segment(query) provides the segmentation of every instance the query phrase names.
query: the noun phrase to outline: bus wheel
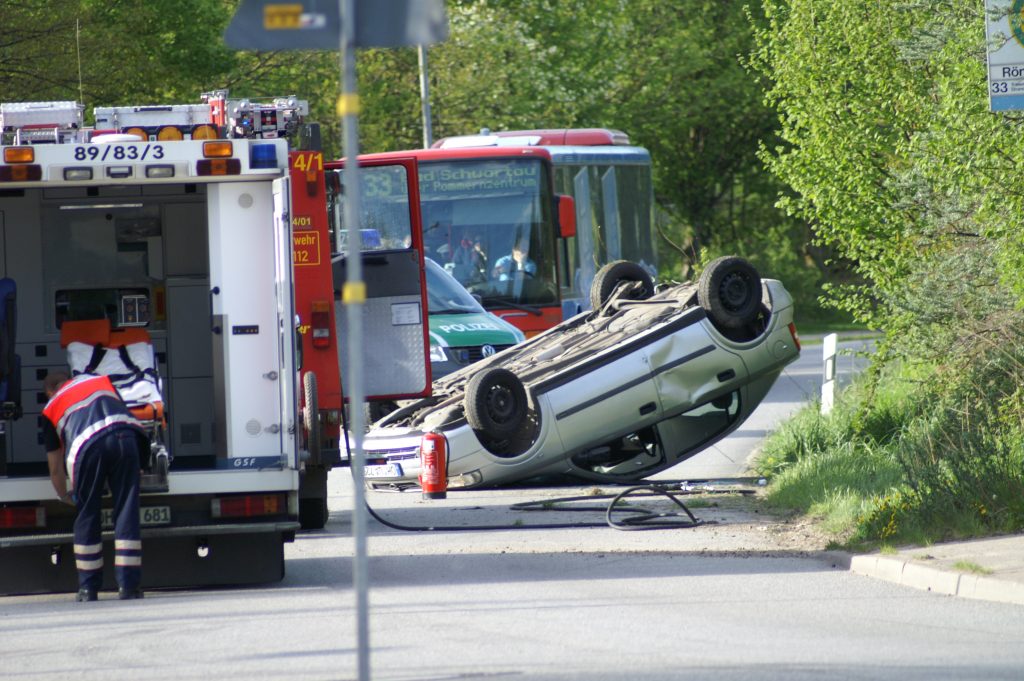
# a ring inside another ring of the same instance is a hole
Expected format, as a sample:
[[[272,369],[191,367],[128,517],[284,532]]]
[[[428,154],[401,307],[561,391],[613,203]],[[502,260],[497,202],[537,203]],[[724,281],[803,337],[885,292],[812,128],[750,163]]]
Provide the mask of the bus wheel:
[[[654,293],[654,285],[651,276],[639,265],[630,261],[621,260],[608,263],[601,268],[594,277],[590,292],[590,301],[592,309],[598,310],[606,303],[621,284],[635,282],[639,284],[631,293],[625,295],[625,299],[636,300],[643,300],[651,297]]]
[[[701,274],[698,283],[698,302],[715,324],[724,329],[740,329],[753,322],[759,312],[762,295],[761,281],[759,273],[748,261],[736,256],[725,256],[712,261]]]
[[[513,436],[525,423],[528,409],[526,390],[519,378],[512,372],[504,368],[492,367],[476,374],[467,382],[464,407],[467,420],[472,428],[490,439],[504,439]]]
[[[306,434],[306,444],[310,457],[310,461],[319,462],[321,457],[321,434],[318,403],[317,383],[315,373],[310,371],[305,373],[303,377],[304,404],[302,412],[302,418]]]

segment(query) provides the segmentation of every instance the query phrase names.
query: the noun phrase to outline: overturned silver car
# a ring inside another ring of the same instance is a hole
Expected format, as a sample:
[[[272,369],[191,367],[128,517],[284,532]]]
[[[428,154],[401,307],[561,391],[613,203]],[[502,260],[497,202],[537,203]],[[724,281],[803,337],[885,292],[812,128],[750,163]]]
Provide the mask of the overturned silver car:
[[[793,320],[793,300],[779,280],[762,279],[752,265],[739,257],[724,257],[710,263],[697,282],[656,287],[644,269],[627,261],[613,262],[599,270],[590,293],[593,311],[576,316],[536,337],[434,382],[432,396],[403,407],[373,425],[364,440],[366,482],[372,487],[415,482],[420,472],[420,441],[426,433],[443,434],[447,445],[447,474],[450,487],[492,486],[549,474],[566,474],[586,480],[628,482],[647,477],[687,459],[738,428],[762,400],[784,367],[798,357],[800,347]]]

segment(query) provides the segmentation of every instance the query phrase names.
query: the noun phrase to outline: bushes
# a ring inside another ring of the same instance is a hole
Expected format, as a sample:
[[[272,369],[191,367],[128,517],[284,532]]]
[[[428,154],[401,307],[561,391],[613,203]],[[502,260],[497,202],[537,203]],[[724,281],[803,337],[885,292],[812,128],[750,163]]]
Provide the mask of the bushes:
[[[976,332],[962,335],[941,364],[914,365],[905,360],[887,365],[876,378],[868,375],[840,396],[835,410],[827,417],[819,415],[817,404],[809,406],[767,440],[758,464],[760,474],[772,476],[769,502],[822,517],[839,539],[847,544],[889,542],[924,542],[1021,530],[1024,526],[1024,321],[1017,313],[998,320],[986,319]]]

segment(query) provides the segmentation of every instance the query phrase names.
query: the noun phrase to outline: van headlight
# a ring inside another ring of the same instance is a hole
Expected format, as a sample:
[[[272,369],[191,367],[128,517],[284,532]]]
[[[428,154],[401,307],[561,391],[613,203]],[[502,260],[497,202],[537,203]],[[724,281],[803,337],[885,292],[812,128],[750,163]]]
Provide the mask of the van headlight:
[[[431,362],[446,362],[448,359],[445,352],[444,348],[440,346],[430,345],[430,353],[429,357]]]

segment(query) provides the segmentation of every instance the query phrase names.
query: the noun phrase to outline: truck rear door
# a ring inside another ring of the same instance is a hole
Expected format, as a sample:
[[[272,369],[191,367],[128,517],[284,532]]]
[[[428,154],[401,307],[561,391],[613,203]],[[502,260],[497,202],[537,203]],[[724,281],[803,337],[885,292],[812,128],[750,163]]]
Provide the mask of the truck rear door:
[[[426,288],[423,254],[417,165],[414,158],[360,162],[360,172],[362,187],[359,222],[362,273],[366,288],[366,299],[363,311],[363,353],[366,400],[397,399],[430,395],[431,383]],[[344,180],[342,168],[329,170],[329,212],[334,222],[335,255],[332,260],[339,344],[339,357],[344,382],[348,362],[346,314],[341,305],[340,294],[346,280],[349,252],[344,214]]]
[[[294,421],[295,407],[292,293],[288,179],[275,180],[271,192],[269,183],[237,182],[210,185],[209,215],[211,328],[213,339],[214,383],[217,431],[217,467],[244,469],[294,462]],[[242,208],[246,219],[239,219],[238,209]]]

